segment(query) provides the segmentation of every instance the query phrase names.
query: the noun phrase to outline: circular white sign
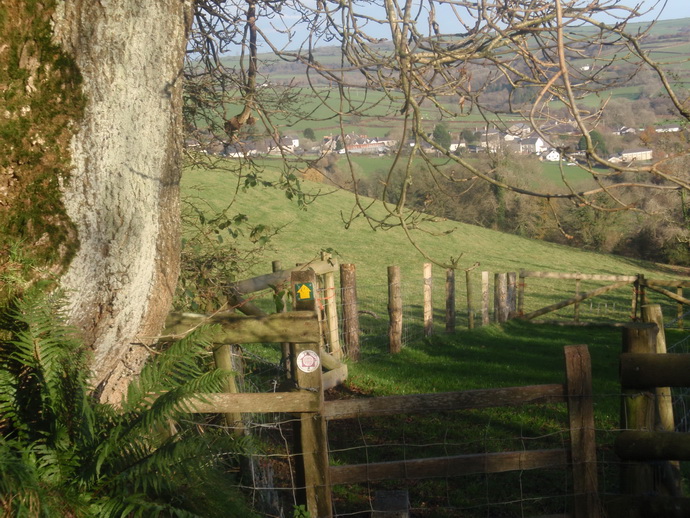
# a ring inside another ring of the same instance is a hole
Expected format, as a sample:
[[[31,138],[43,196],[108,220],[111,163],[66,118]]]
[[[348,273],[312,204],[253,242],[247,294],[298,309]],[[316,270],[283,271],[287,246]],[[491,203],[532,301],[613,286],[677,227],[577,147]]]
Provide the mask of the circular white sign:
[[[319,368],[320,364],[320,360],[319,356],[315,351],[309,350],[305,350],[300,353],[297,358],[297,365],[299,369],[303,372],[308,373],[312,372]]]

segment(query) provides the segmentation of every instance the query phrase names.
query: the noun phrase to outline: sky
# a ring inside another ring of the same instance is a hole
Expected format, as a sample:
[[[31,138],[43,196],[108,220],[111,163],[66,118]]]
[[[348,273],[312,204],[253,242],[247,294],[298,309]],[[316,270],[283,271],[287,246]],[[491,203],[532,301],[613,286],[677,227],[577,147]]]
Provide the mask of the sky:
[[[687,0],[668,0],[660,18],[665,20],[667,19],[690,18],[690,2]],[[649,20],[654,17],[651,15],[643,18],[641,21]],[[642,3],[645,4],[649,4],[653,3],[648,0]]]
[[[653,9],[650,13],[636,19],[636,21],[651,21],[661,13],[659,18],[663,20],[683,18],[690,18],[690,0],[645,0],[620,0],[621,5],[633,6],[639,3],[642,11],[646,8]],[[267,20],[259,18],[259,25],[269,38],[280,47],[288,43],[284,34],[275,31]],[[364,0],[359,2],[360,6],[367,4],[366,13],[372,15],[377,12],[384,0]],[[370,35],[376,37],[390,37],[387,29],[383,26],[381,31],[374,29],[369,24],[368,29],[372,29]],[[280,17],[288,25],[293,18],[289,9],[284,9]],[[444,25],[441,14],[439,20],[443,26],[447,24],[456,25],[455,17],[451,15]],[[305,32],[298,30],[296,39],[292,43],[304,41]],[[266,46],[260,43],[261,52],[267,50]],[[442,27],[442,32],[451,32],[448,27]],[[307,4],[311,0],[301,0]],[[425,0],[415,0],[416,4]],[[274,23],[279,20],[274,19]]]

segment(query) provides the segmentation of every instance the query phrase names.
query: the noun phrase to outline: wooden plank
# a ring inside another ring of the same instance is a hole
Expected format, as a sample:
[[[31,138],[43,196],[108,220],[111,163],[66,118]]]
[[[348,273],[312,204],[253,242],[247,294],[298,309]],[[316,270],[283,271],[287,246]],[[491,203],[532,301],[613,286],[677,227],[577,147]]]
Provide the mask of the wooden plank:
[[[200,394],[191,399],[188,403],[190,407],[190,413],[286,413],[317,412],[320,407],[320,399],[317,393],[305,391],[297,392],[251,393],[243,393],[233,394],[229,393],[207,394]]]
[[[586,345],[564,347],[567,383],[570,436],[575,503],[574,518],[596,518],[602,515],[598,494],[597,464],[592,385],[591,359]]]
[[[614,284],[602,287],[586,293],[558,303],[545,307],[527,314],[521,317],[522,319],[529,320],[550,312],[552,312],[576,303],[602,294],[625,286],[631,283],[628,281],[622,281]]]
[[[274,314],[258,317],[250,317],[233,314],[218,314],[210,316],[181,313],[171,313],[166,322],[165,336],[172,338],[179,338],[185,335],[192,329],[202,325],[217,324],[221,327],[211,339],[216,343],[276,343],[289,341],[296,343],[305,343],[312,342],[319,337],[319,324],[315,314],[311,312],[292,312],[281,314]]]
[[[394,461],[353,465],[329,466],[331,484],[351,484],[393,479],[406,480],[458,476],[481,473],[497,473],[526,470],[552,468],[563,468],[568,465],[568,450],[560,449],[540,450],[476,454],[436,458]]]
[[[324,417],[329,420],[345,419],[357,417],[389,415],[407,413],[422,413],[505,406],[512,406],[550,402],[566,402],[565,387],[560,384],[505,388],[485,389],[456,392],[436,393],[399,396],[388,396],[327,401],[324,404]]]
[[[652,389],[658,387],[690,387],[690,354],[676,353],[662,354],[652,353],[623,353],[620,357],[620,374],[621,384],[624,389]]]
[[[591,280],[613,282],[622,282],[631,283],[637,281],[637,276],[623,275],[590,274],[573,273],[551,272],[527,271],[522,270],[520,275],[525,278],[529,277],[534,278],[563,279],[572,279]]]
[[[292,271],[302,271],[311,268],[317,275],[321,275],[338,270],[338,266],[337,261],[331,260],[327,261],[315,261],[301,265],[291,269],[282,270],[275,272],[240,281],[233,284],[234,289],[241,294],[248,294],[268,289],[272,286],[276,286],[289,282]]]

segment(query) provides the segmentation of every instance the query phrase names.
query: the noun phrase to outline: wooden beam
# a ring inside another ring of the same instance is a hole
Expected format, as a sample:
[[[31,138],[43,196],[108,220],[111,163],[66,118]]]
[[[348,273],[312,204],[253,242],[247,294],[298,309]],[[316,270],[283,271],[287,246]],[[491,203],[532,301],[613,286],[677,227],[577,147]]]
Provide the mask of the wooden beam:
[[[562,384],[474,390],[469,391],[423,394],[400,396],[385,396],[381,397],[326,401],[324,405],[324,417],[329,420],[345,419],[357,417],[387,415],[409,413],[421,413],[517,405],[550,402],[566,402],[565,389]]]
[[[288,413],[317,412],[320,407],[320,397],[316,392],[298,392],[252,393],[243,393],[233,394],[229,393],[207,394],[200,394],[191,399],[187,403],[190,409],[190,413],[273,413],[284,412]]]
[[[211,338],[214,343],[278,343],[288,341],[295,343],[307,343],[312,342],[319,337],[319,324],[316,316],[312,311],[274,314],[261,317],[250,317],[233,314],[218,314],[210,316],[179,313],[170,314],[167,320],[164,336],[174,339],[182,337],[189,333],[192,329],[202,325],[218,324],[220,328]]]
[[[550,468],[563,468],[567,466],[569,458],[567,450],[561,449],[541,450],[476,454],[448,457],[394,461],[353,465],[329,466],[331,484],[343,484],[362,483],[392,479],[407,480],[456,476],[481,473],[499,473],[503,472]]]
[[[620,374],[621,384],[624,389],[648,389],[658,387],[690,387],[690,354],[674,353],[665,354],[649,353],[623,353],[620,357]]]
[[[666,432],[629,430],[620,432],[617,436],[614,444],[615,452],[621,459],[629,461],[656,461],[667,460],[690,461],[690,434],[681,432]]]

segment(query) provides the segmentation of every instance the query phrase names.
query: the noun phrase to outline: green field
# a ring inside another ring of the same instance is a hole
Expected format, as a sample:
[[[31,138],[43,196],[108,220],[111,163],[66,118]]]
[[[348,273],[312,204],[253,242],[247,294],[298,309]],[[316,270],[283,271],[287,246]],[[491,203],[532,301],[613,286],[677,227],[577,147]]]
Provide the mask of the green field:
[[[388,230],[373,230],[366,218],[358,216],[346,227],[343,222],[357,215],[352,194],[342,191],[331,192],[333,187],[305,182],[302,187],[306,193],[319,194],[304,210],[299,210],[294,203],[274,189],[259,187],[240,192],[229,212],[247,214],[251,223],[282,229],[271,243],[272,250],[262,262],[243,274],[247,276],[270,272],[271,261],[279,260],[285,265],[307,262],[319,257],[320,250],[331,250],[340,262],[356,264],[361,285],[358,292],[364,301],[385,301],[386,268],[390,265],[401,265],[404,278],[419,283],[423,263],[428,260],[410,243],[410,239],[432,259],[441,263],[448,263],[451,257],[460,258],[459,265],[460,270],[479,264],[478,270],[497,272],[527,270],[619,274],[633,275],[641,272],[651,278],[667,275],[665,270],[652,264],[621,257],[594,253],[545,242],[532,240],[452,221],[419,222],[419,230],[410,231],[409,239],[399,226]],[[224,208],[230,203],[235,188],[226,171],[187,170],[182,178],[183,192],[202,198],[215,207]],[[530,303],[536,305],[554,300],[573,291],[574,285],[534,281],[543,293]],[[368,209],[375,218],[384,218],[392,208],[364,197],[362,204],[372,206]],[[565,172],[577,175],[578,168],[565,166]],[[629,296],[626,291],[617,307],[622,308]],[[435,275],[445,276],[444,270],[439,267]]]

